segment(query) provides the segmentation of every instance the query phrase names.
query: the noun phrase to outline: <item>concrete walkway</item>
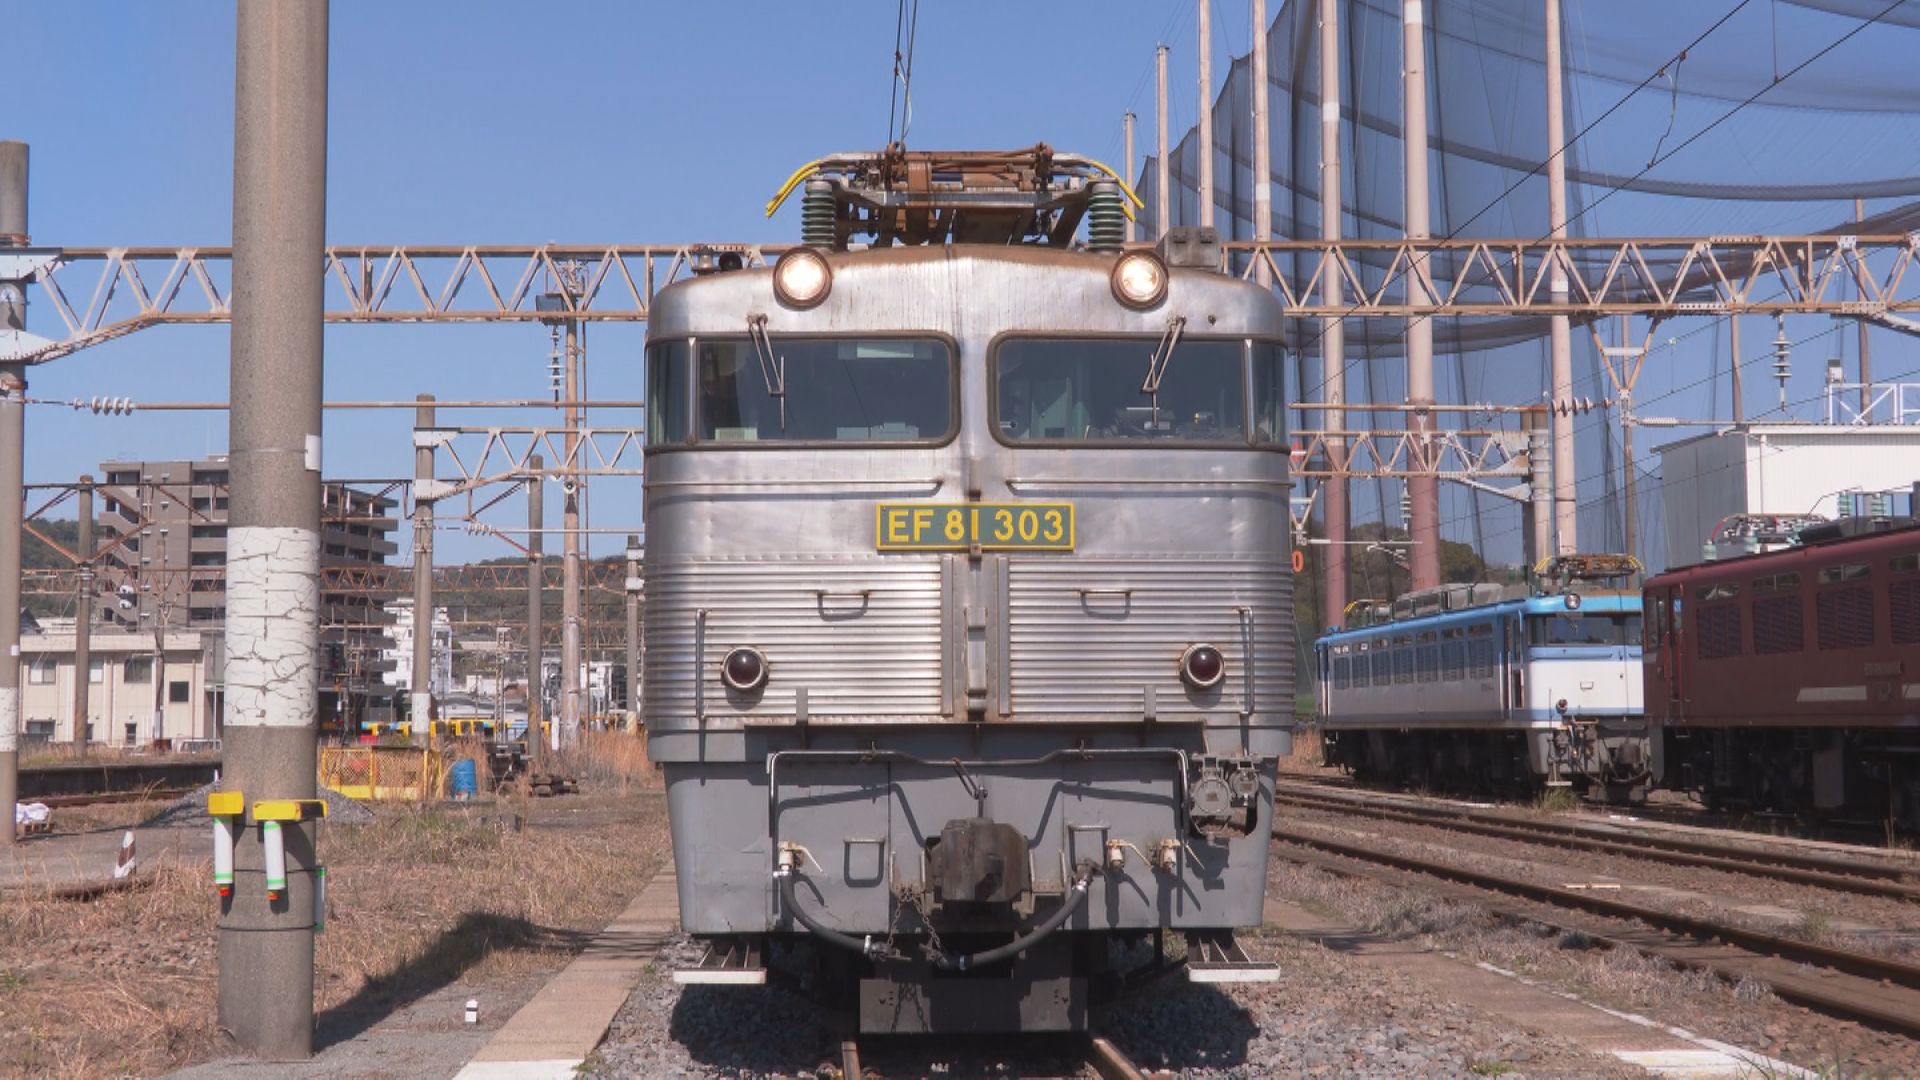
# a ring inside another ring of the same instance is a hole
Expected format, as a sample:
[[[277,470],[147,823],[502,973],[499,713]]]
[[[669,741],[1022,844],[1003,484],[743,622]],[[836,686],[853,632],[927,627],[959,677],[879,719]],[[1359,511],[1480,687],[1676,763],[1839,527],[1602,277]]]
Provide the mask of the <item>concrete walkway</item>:
[[[456,1080],[571,1080],[576,1069],[599,1046],[615,1016],[657,954],[678,930],[677,880],[668,866],[649,883],[636,900],[506,1023],[456,1076]]]

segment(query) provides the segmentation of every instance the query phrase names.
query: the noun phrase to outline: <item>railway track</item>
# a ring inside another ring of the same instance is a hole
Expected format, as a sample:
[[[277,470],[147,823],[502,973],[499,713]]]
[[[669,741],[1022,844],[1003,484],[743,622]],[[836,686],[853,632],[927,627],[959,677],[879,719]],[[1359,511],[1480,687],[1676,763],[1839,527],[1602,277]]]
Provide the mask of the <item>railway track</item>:
[[[1610,946],[1635,948],[1683,966],[1708,971],[1732,983],[1751,978],[1768,986],[1779,998],[1831,1015],[1912,1036],[1920,1036],[1920,964],[1785,937],[1696,916],[1684,915],[1633,903],[1302,832],[1291,825],[1275,828],[1276,857],[1342,875],[1432,891],[1437,878],[1441,891],[1479,905],[1507,918],[1552,926]],[[1594,917],[1580,920],[1543,913],[1542,908]]]
[[[1070,1056],[1084,1059],[1081,1074],[1103,1080],[1155,1080],[1163,1074],[1143,1071],[1109,1039],[1088,1033],[1069,1037],[1078,1040]],[[857,1037],[847,1037],[840,1041],[840,1067],[843,1080],[862,1080],[870,1075],[863,1061],[861,1040]]]
[[[1861,859],[1659,835],[1604,825],[1556,821],[1435,803],[1396,799],[1390,803],[1362,795],[1335,793],[1282,783],[1275,793],[1277,805],[1444,828],[1459,832],[1750,875],[1805,884],[1836,891],[1920,902],[1920,866],[1907,867]]]

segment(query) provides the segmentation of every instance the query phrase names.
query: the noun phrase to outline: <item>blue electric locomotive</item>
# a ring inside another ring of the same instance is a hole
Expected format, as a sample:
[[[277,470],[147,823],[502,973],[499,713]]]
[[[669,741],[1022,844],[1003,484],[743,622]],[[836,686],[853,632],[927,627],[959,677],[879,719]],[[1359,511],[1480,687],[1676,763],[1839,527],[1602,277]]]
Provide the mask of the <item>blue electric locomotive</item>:
[[[1360,778],[1441,789],[1475,786],[1467,780],[1507,789],[1571,786],[1603,794],[1611,801],[1640,801],[1649,782],[1647,732],[1642,700],[1640,566],[1624,556],[1561,556],[1541,564],[1532,586],[1456,585],[1404,596],[1390,606],[1356,605],[1359,625],[1327,634],[1316,642],[1319,714],[1326,759]]]

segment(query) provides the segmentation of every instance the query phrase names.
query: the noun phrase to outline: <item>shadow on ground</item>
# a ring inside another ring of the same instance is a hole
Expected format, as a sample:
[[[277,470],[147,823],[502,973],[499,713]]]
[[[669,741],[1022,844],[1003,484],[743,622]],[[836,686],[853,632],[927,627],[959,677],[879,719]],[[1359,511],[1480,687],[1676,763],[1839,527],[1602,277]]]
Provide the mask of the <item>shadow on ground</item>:
[[[315,1049],[323,1049],[359,1036],[389,1016],[457,981],[466,971],[491,954],[500,951],[580,952],[593,936],[587,933],[542,927],[521,918],[469,911],[452,927],[439,935],[425,951],[393,970],[371,978],[352,997],[318,1014]]]

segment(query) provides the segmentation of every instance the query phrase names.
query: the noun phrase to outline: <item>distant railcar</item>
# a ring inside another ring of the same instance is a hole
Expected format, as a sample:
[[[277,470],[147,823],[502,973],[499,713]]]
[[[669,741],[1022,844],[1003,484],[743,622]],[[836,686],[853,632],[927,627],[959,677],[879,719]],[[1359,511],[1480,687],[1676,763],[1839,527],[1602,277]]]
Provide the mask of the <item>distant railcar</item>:
[[[1056,1029],[1084,1026],[1089,1002],[1110,985],[1108,941],[1170,929],[1188,932],[1196,978],[1270,978],[1231,944],[1231,930],[1260,924],[1276,759],[1289,750],[1294,681],[1280,304],[1269,291],[1218,273],[1218,242],[1193,251],[1119,252],[1121,190],[1079,160],[1042,149],[1013,155],[880,154],[838,159],[806,169],[806,240],[771,269],[726,269],[662,289],[649,318],[643,709],[651,757],[665,772],[683,926],[712,949],[680,982],[743,983],[765,978],[764,955],[810,938],[858,994],[860,1026],[869,1031]],[[1096,250],[1068,245],[1084,213]],[[876,235],[874,250],[847,250],[849,231]]]
[[[1895,820],[1908,829],[1920,827],[1920,520],[1906,519],[1847,519],[1802,530],[1800,546],[1674,570],[1646,582],[1645,681],[1656,771],[1664,786],[1695,791],[1716,806],[1824,816]]]
[[[1644,799],[1650,777],[1640,674],[1641,596],[1615,583],[1638,574],[1638,563],[1616,556],[1572,556],[1542,565],[1539,591],[1490,585],[1457,585],[1401,597],[1383,620],[1325,635],[1316,643],[1319,719],[1326,759],[1364,779],[1454,790],[1482,788],[1527,790],[1550,785],[1579,786],[1618,802]]]

